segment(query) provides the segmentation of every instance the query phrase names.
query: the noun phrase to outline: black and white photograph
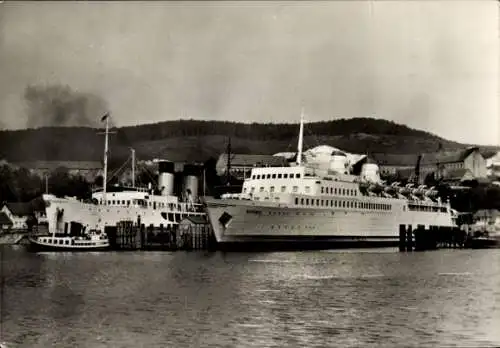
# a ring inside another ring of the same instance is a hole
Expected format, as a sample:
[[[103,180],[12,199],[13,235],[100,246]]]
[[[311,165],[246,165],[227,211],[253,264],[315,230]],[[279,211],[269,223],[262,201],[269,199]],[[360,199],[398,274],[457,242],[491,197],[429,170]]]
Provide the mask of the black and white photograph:
[[[257,347],[500,347],[500,15],[500,0],[370,0],[70,1],[38,1],[4,0],[0,2],[0,348]]]

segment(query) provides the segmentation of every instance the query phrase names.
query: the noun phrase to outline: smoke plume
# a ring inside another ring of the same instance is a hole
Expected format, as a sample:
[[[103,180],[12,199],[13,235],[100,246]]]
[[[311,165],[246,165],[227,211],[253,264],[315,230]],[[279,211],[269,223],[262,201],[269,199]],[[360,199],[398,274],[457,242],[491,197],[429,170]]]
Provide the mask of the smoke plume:
[[[71,127],[69,126],[93,127],[99,125],[101,116],[107,111],[105,100],[98,96],[93,94],[76,91],[65,85],[59,85],[37,86],[31,85],[26,87],[24,96],[27,106],[27,128],[50,127]]]

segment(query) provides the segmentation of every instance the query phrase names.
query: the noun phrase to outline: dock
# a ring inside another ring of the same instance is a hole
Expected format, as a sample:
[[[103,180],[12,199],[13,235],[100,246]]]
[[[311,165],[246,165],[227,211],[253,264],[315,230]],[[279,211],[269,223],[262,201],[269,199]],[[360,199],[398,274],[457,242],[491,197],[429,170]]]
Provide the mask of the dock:
[[[431,226],[428,228],[422,225],[417,225],[414,230],[411,225],[399,225],[399,249],[401,252],[434,250],[441,249],[490,248],[496,246],[491,241],[475,234],[469,233],[458,227],[449,227]]]
[[[120,221],[116,226],[106,227],[106,232],[110,240],[111,250],[149,250],[162,251],[216,250],[216,242],[210,225],[204,218],[196,216],[191,216],[186,218],[176,225],[154,227],[153,225],[147,226],[141,223],[140,219],[137,221],[128,220]]]

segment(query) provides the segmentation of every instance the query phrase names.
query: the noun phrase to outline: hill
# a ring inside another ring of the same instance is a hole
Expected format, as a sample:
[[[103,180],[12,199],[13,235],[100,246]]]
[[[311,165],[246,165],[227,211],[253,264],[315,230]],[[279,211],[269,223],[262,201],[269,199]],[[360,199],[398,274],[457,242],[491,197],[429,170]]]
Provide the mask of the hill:
[[[232,151],[236,153],[250,153],[271,154],[284,151],[295,151],[298,133],[298,124],[251,124],[232,122],[185,120],[180,120],[112,129],[117,132],[110,137],[110,159],[121,161],[128,156],[130,147],[134,148],[138,159],[164,158],[177,161],[204,161],[226,151],[227,139],[231,137]],[[467,145],[447,140],[425,131],[417,130],[390,121],[368,118],[356,118],[310,123],[305,125],[304,148],[326,144],[355,153],[388,153],[411,154],[437,151],[439,147],[450,150],[463,148]],[[0,158],[13,162],[39,160],[102,160],[103,136],[98,134],[98,129],[83,127],[46,127],[43,128],[0,132]]]

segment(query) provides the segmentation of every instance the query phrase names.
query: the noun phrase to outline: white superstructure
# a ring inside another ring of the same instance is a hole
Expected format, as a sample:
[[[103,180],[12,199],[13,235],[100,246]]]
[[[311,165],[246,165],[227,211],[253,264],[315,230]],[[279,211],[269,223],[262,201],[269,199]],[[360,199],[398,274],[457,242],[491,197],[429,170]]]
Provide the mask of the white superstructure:
[[[332,152],[331,161],[323,165],[316,163],[310,165],[302,161],[302,144],[303,120],[301,116],[297,162],[293,167],[253,168],[250,178],[244,181],[241,193],[226,195],[219,199],[205,198],[207,212],[218,243],[229,243],[234,247],[249,244],[257,244],[261,247],[278,243],[282,246],[293,245],[299,248],[328,248],[330,243],[337,244],[363,242],[373,244],[395,244],[399,239],[399,225],[412,225],[414,229],[418,225],[431,226],[453,226],[452,213],[449,203],[436,198],[437,193],[434,189],[423,186],[415,187],[411,184],[402,187],[397,184],[385,185],[380,179],[377,165],[368,161],[362,167],[360,175],[349,174],[349,169],[344,154],[339,151]]]
[[[158,161],[159,177],[157,190],[150,188],[115,186],[105,186],[92,194],[92,202],[86,202],[67,197],[62,198],[49,194],[44,194],[42,197],[46,205],[46,209],[49,233],[66,233],[72,221],[80,223],[85,231],[93,230],[104,231],[105,226],[115,226],[119,221],[130,220],[136,221],[140,218],[141,223],[150,226],[158,227],[162,225],[168,230],[178,223],[187,216],[194,215],[205,215],[202,205],[197,202],[198,186],[198,180],[193,166],[185,166],[184,184],[182,188],[182,194],[180,198],[174,194],[174,163],[167,161]],[[107,152],[108,122],[106,117],[106,132],[104,177],[107,178]],[[135,174],[135,156],[132,150],[133,158],[132,173]],[[135,177],[131,180],[135,184]]]

